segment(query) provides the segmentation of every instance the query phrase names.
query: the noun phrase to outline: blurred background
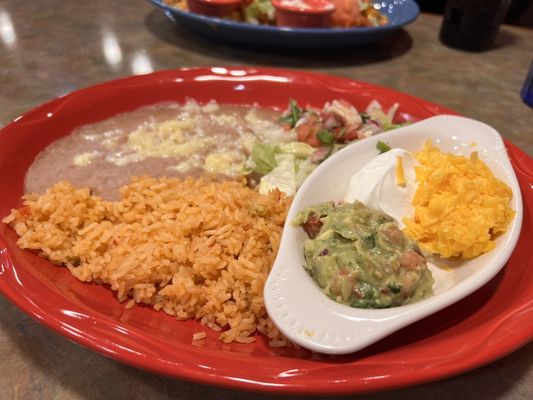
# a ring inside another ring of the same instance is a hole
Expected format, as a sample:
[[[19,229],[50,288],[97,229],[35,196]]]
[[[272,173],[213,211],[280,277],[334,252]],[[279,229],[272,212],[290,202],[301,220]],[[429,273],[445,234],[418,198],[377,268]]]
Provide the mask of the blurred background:
[[[506,17],[504,22],[513,25],[533,28],[533,0],[512,0]],[[445,6],[446,0],[414,0],[419,4],[421,11],[433,13],[442,14]],[[486,2],[490,0],[482,0]],[[469,1],[473,0],[466,0]]]

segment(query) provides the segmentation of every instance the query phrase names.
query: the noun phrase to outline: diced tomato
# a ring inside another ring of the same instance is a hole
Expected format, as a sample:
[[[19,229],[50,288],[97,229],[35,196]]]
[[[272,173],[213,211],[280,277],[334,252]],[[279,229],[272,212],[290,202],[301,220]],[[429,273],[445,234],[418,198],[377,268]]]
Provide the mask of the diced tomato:
[[[357,129],[352,129],[348,131],[347,131],[343,137],[342,140],[343,143],[347,143],[355,140],[358,138]]]
[[[286,123],[281,123],[281,126],[284,131],[290,131],[292,128],[290,124],[285,122]]]
[[[310,122],[304,121],[306,122],[300,124],[296,129],[297,137],[299,141],[306,143],[314,147],[318,147],[322,145],[316,134],[322,129],[322,125],[318,122]]]

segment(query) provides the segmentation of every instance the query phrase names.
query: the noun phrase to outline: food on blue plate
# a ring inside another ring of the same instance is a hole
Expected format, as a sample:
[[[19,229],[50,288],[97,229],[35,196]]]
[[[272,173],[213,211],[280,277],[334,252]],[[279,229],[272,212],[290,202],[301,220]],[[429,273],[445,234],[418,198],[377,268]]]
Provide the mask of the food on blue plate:
[[[359,26],[368,27],[385,25],[388,21],[387,17],[378,11],[374,6],[375,1],[369,0],[330,0],[331,2],[336,8],[331,17],[331,24],[335,27],[355,27]]]
[[[252,24],[265,24],[269,25],[274,24],[275,20],[275,15],[276,11],[271,1],[272,0],[244,0],[242,4],[240,20]]]
[[[293,224],[301,226],[308,236],[304,243],[305,269],[329,297],[340,303],[359,308],[384,308],[398,306],[417,301],[431,295],[434,281],[425,259],[415,242],[404,235],[393,218],[382,212],[369,208],[360,202],[356,202],[336,204],[332,202],[323,203],[309,207],[299,212]]]
[[[330,19],[329,26],[333,28],[368,27],[386,25],[389,19],[374,6],[374,1],[370,0],[327,0],[331,2],[335,9]],[[276,10],[271,0],[243,0],[239,12],[230,16],[229,18],[247,23],[254,24],[274,25],[276,22]],[[190,8],[189,7],[186,0],[164,0],[164,4],[186,11]],[[296,9],[306,9],[306,0],[287,0],[287,2]]]
[[[442,152],[428,141],[422,150],[414,155],[419,164],[415,169],[417,188],[412,200],[414,215],[405,217],[403,221],[406,226],[405,233],[417,242],[424,251],[446,257],[456,257],[471,259],[491,250],[496,246],[495,239],[506,231],[515,214],[511,207],[512,191],[510,187],[495,176],[485,163],[480,159],[477,152],[472,152],[469,158]]]

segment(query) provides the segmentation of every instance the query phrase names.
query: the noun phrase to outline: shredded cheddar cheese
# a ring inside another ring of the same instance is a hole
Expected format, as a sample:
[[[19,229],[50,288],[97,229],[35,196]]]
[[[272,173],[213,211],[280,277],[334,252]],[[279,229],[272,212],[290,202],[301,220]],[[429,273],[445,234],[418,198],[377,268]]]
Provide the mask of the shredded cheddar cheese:
[[[426,251],[446,257],[459,257],[470,259],[495,248],[494,238],[505,231],[516,213],[509,207],[513,191],[503,182],[496,178],[484,162],[478,158],[478,152],[472,152],[469,158],[442,152],[427,141],[422,151],[414,155],[420,164],[415,168],[417,187],[412,203],[414,208],[414,217],[402,219],[406,226],[405,233],[413,239],[418,241],[421,248]]]
[[[402,156],[397,156],[396,166],[395,170],[396,174],[396,184],[401,187],[406,187],[406,181],[404,169],[403,164],[403,160]]]

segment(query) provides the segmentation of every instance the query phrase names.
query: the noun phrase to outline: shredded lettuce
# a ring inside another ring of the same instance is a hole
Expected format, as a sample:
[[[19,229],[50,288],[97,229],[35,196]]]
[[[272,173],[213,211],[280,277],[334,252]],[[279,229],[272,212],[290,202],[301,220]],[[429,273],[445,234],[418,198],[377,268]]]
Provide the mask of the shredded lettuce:
[[[276,154],[280,152],[279,147],[275,145],[264,143],[255,144],[252,150],[251,158],[253,162],[252,171],[263,175],[268,173],[274,169],[278,164],[276,160]]]
[[[279,156],[286,155],[290,155],[296,159],[307,159],[317,150],[304,142],[290,142],[277,145],[263,143],[255,144],[252,150],[251,156],[245,164],[245,173],[252,173],[252,172],[264,175],[269,173],[279,165]]]
[[[288,154],[278,154],[277,159],[278,165],[270,172],[262,177],[259,184],[258,189],[261,194],[267,194],[271,191],[277,189],[291,196],[295,194],[297,188],[296,183],[295,160],[294,155]]]
[[[299,142],[295,141],[278,145],[282,153],[293,154],[297,158],[307,158],[311,156],[316,150],[316,149],[308,144],[303,142]]]
[[[291,133],[296,137],[296,125],[308,123],[318,123],[322,124],[316,135],[320,146],[316,147],[316,139],[312,144],[296,141],[294,137],[290,137],[282,143],[272,144],[262,143],[254,145],[251,156],[245,163],[245,170],[249,173],[256,173],[262,176],[258,188],[261,193],[267,193],[272,190],[277,189],[289,195],[293,195],[310,173],[315,169],[318,164],[341,148],[355,141],[372,136],[378,133],[405,125],[405,123],[397,124],[393,122],[399,104],[395,104],[386,111],[377,100],[372,100],[364,112],[359,112],[352,106],[337,102],[335,110],[328,110],[337,115],[336,120],[326,112],[326,116],[318,114],[312,118],[308,118],[310,114],[315,112],[298,106],[297,101],[291,100],[280,121],[289,125],[292,129],[287,130],[286,125],[283,131],[284,135]],[[390,149],[387,143],[379,141],[376,146],[379,152],[384,152]],[[347,130],[351,129],[349,138],[344,140]]]
[[[277,152],[273,155],[277,166],[269,172],[262,176],[258,187],[259,193],[266,194],[272,190],[277,189],[292,197],[307,176],[315,169],[316,165],[312,163],[310,159],[315,150],[313,147],[301,142],[293,142],[280,145]]]
[[[296,187],[297,190],[303,182],[316,167],[316,164],[314,164],[308,159],[298,160],[298,158],[295,162],[295,169]]]

